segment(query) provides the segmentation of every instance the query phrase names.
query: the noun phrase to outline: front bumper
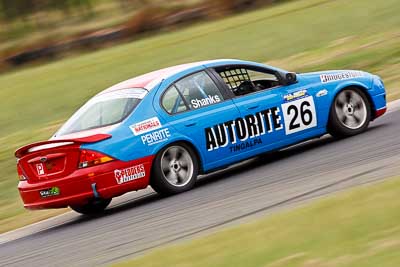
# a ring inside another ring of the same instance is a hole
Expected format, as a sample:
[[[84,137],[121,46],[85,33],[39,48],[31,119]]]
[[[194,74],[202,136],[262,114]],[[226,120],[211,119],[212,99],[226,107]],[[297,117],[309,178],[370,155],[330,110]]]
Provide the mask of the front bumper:
[[[382,93],[375,95],[371,96],[373,102],[375,113],[376,114],[372,114],[372,118],[373,120],[381,116],[386,112],[387,108],[386,97],[386,93]]]
[[[72,174],[62,178],[31,183],[29,180],[25,181],[20,181],[18,186],[19,192],[24,203],[24,207],[28,209],[37,209],[60,208],[66,207],[72,205],[83,205],[95,197],[110,198],[118,196],[130,191],[139,190],[145,188],[149,185],[151,167],[154,156],[149,156],[140,159],[126,162],[118,160],[92,167],[77,170]],[[49,195],[43,196],[42,192],[50,189],[55,188],[56,195]]]

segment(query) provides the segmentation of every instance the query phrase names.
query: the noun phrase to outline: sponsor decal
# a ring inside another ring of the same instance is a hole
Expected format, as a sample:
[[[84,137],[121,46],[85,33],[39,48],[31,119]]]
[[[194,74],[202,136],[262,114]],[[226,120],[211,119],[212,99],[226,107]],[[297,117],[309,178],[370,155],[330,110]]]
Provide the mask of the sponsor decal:
[[[151,146],[152,145],[160,143],[169,140],[167,139],[171,136],[168,128],[163,128],[165,129],[158,130],[151,133],[146,134],[141,136],[141,141],[142,139],[143,144]]]
[[[281,116],[279,114],[280,110],[279,107],[273,107],[256,113],[245,116],[244,118],[240,117],[234,120],[227,121],[223,123],[218,124],[211,127],[205,128],[206,148],[209,152],[217,149],[231,145],[230,150],[232,153],[244,149],[249,148],[262,143],[262,141],[259,137],[278,130],[283,129],[282,120]]]
[[[42,175],[46,174],[44,172],[44,167],[43,163],[38,163],[40,164],[36,164],[36,169],[39,176]]]
[[[190,102],[193,108],[195,109],[209,105],[221,102],[221,100],[219,96],[218,95],[214,95],[214,96],[209,95],[205,98],[201,99],[192,99]]]
[[[316,97],[320,97],[324,96],[328,94],[328,91],[325,89],[318,91],[316,95]]]
[[[39,191],[41,197],[44,198],[55,196],[58,196],[60,193],[60,189],[57,187],[54,187],[44,190]]]
[[[248,141],[238,144],[233,145],[229,147],[231,153],[232,152],[236,152],[250,148],[259,144],[262,144],[262,139],[260,138],[255,138]]]
[[[284,95],[284,98],[285,102],[293,101],[294,100],[308,96],[308,94],[307,90],[303,89],[305,90],[302,90],[291,93]]]
[[[317,126],[317,119],[314,101],[312,96],[307,96],[309,97],[299,99],[291,102],[282,104],[282,108],[285,124],[285,131],[286,135],[292,134],[301,131]]]
[[[138,179],[145,177],[145,169],[143,164],[139,164],[141,165],[138,165],[127,168],[120,170],[116,169],[115,171],[114,169],[114,173],[117,184],[121,184]]]
[[[328,82],[344,80],[353,78],[362,77],[364,76],[363,72],[359,71],[346,71],[348,72],[343,72],[332,74],[324,74],[320,75],[320,79],[322,83],[328,83]]]
[[[130,126],[129,126],[131,130],[134,134],[135,136],[139,135],[158,129],[162,127],[162,126],[158,118],[157,117],[153,117],[153,118],[148,119]]]

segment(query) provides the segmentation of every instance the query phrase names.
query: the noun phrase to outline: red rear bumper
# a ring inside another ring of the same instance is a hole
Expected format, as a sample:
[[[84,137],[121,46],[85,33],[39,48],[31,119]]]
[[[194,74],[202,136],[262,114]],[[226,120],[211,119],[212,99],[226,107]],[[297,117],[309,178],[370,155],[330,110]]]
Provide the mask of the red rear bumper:
[[[25,208],[32,209],[62,208],[71,205],[85,204],[98,193],[101,198],[110,198],[118,196],[130,191],[133,191],[145,188],[149,185],[150,171],[154,155],[139,159],[127,162],[119,161],[115,161],[92,167],[77,170],[67,177],[31,183],[28,181],[20,181],[18,187]],[[57,188],[57,195],[40,196],[42,192],[51,188]]]

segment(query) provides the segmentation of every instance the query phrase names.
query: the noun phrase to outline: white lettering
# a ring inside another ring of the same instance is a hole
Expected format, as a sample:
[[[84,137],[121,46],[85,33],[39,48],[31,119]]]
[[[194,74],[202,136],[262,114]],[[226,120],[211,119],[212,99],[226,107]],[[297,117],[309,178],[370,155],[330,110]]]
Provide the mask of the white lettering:
[[[42,175],[46,174],[44,172],[44,167],[42,163],[38,163],[40,164],[36,164],[37,171],[38,175]]]
[[[215,96],[208,95],[206,98],[202,99],[191,99],[190,104],[191,102],[192,107],[195,109],[205,106],[206,106],[220,102],[222,101],[218,95],[213,95]]]
[[[364,76],[363,72],[359,71],[349,71],[347,72],[338,73],[332,74],[324,74],[320,75],[320,79],[322,83],[327,83],[327,82],[344,80],[353,78],[362,77]]]
[[[166,141],[171,136],[168,128],[164,128],[166,129],[163,129],[141,136],[142,143],[146,145],[152,145]]]

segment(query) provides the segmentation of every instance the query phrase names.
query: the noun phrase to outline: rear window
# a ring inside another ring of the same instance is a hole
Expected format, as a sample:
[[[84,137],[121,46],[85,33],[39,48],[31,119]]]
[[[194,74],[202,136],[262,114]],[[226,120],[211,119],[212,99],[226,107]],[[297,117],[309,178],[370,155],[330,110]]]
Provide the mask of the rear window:
[[[64,135],[76,132],[98,128],[115,124],[121,122],[131,113],[141,100],[145,96],[147,92],[145,89],[137,88],[124,89],[101,94],[94,97],[84,105],[64,124],[56,134],[56,136]]]

